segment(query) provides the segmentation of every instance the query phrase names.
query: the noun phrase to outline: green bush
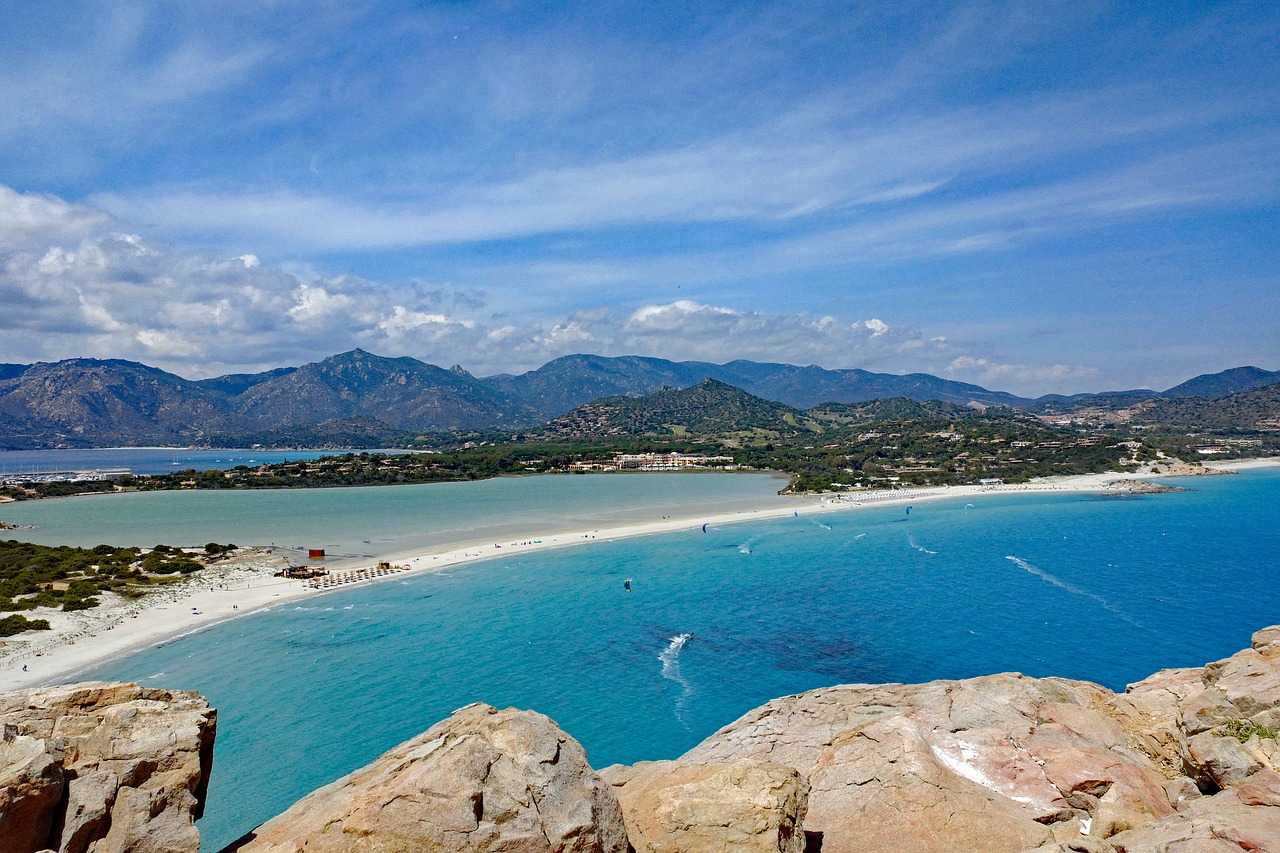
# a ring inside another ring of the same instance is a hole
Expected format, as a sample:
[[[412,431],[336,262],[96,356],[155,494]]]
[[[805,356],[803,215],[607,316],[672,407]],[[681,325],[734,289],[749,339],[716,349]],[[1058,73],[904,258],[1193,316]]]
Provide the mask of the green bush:
[[[1262,725],[1245,720],[1234,719],[1228,721],[1216,729],[1214,733],[1222,737],[1233,737],[1242,743],[1246,742],[1254,736],[1264,739],[1274,739],[1278,736],[1276,732]]]
[[[191,559],[180,558],[170,560],[168,564],[171,570],[175,570],[182,574],[190,574],[200,570],[204,567],[199,563]]]
[[[14,614],[0,619],[0,637],[13,636],[28,630],[50,630],[50,625],[47,619],[30,620],[18,614]]]

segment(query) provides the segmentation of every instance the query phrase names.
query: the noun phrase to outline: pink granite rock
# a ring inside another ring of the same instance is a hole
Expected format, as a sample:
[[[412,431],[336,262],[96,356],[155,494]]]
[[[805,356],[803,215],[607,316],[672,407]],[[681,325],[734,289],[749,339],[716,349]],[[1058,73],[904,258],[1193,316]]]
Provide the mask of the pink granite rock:
[[[0,695],[0,724],[5,732],[0,754],[0,853],[29,853],[46,848],[65,853],[196,853],[200,836],[193,822],[201,815],[212,759],[216,713],[199,694],[112,683],[95,682],[61,687],[28,690]]]
[[[581,746],[540,713],[477,705],[466,706],[424,733],[390,750],[371,764],[307,796],[227,849],[250,853],[391,853],[395,851],[523,851],[543,853],[626,853],[628,846],[621,810],[611,788],[590,769]]]

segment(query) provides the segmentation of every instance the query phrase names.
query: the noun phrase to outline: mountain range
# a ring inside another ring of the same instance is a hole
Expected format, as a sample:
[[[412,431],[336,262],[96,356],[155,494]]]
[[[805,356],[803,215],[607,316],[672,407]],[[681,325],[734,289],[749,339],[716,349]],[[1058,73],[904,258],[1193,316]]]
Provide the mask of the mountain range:
[[[737,360],[723,365],[633,356],[569,355],[522,374],[477,378],[458,366],[447,369],[407,357],[387,358],[356,349],[306,365],[192,381],[140,363],[121,360],[71,359],[52,363],[0,364],[0,449],[150,445],[243,446],[248,443],[366,445],[381,443],[406,444],[430,434],[462,430],[513,430],[540,425],[583,404],[606,397],[634,397],[665,389],[689,388],[708,378],[797,410],[827,402],[854,403],[901,397],[969,406],[1028,406],[1035,401],[927,374],[900,375]],[[1122,392],[1126,396],[1196,397],[1220,395],[1279,383],[1280,373],[1243,367],[1193,378],[1161,394],[1151,391]],[[1063,402],[1086,396],[1042,398]]]

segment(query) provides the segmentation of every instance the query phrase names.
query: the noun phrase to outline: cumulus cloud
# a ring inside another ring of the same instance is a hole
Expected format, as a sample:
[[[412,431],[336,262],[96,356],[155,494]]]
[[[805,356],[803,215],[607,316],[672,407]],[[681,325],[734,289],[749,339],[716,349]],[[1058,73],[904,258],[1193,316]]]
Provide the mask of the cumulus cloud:
[[[1096,377],[1099,372],[1096,368],[1065,364],[1031,365],[997,362],[985,358],[967,355],[957,357],[948,364],[944,372],[946,376],[980,383],[1015,383],[1020,387],[1060,387],[1067,382],[1075,383],[1079,381]]]
[[[925,352],[945,348],[945,342],[927,339],[915,328],[893,329],[878,317],[848,322],[829,315],[815,316],[805,313],[775,313],[737,310],[683,299],[667,304],[643,306],[632,313],[618,329],[614,341],[615,348],[664,353],[665,357],[704,360],[724,360],[727,356],[754,360],[820,364],[833,367],[896,365],[918,361]]]
[[[52,196],[34,193],[20,193],[9,187],[0,184],[0,253],[35,250],[70,240],[76,240],[111,225],[114,219],[102,211],[85,206],[71,204]]]
[[[389,284],[349,275],[324,276],[263,265],[254,255],[226,257],[175,248],[120,229],[122,224],[81,205],[0,191],[0,222],[24,221],[35,225],[0,232],[0,296],[7,309],[0,318],[0,361],[24,362],[82,356],[134,359],[195,378],[302,363],[358,346],[387,355],[408,355],[439,364],[462,363],[478,375],[532,369],[555,357],[580,352],[722,362],[736,358],[905,372],[917,370],[1021,384],[1088,377],[1090,370],[1062,365],[1043,367],[1000,363],[942,336],[870,315],[859,319],[821,314],[752,311],[691,299],[639,304],[624,310],[598,305],[567,313],[521,311],[517,318],[491,307],[483,290],[454,288],[421,280]]]
[[[225,258],[174,248],[119,229],[121,224],[101,212],[46,196],[22,194],[0,186],[0,300],[7,308],[0,320],[0,360],[22,362],[80,356],[136,359],[194,377],[287,364],[361,345],[419,354],[433,342],[448,341],[465,354],[471,337],[483,334],[469,318],[449,318],[440,304],[474,305],[477,296],[463,292],[452,300],[444,288],[424,288],[419,281],[395,288],[349,276],[308,277],[262,265],[254,255]],[[455,342],[441,331],[463,332]]]

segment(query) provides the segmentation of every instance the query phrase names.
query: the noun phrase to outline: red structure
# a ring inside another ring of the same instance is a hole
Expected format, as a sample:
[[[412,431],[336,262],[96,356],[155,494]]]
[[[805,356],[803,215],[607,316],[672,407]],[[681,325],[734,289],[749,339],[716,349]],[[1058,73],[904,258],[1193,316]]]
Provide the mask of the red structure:
[[[313,548],[309,550],[309,559],[325,559],[325,550],[322,548]]]

